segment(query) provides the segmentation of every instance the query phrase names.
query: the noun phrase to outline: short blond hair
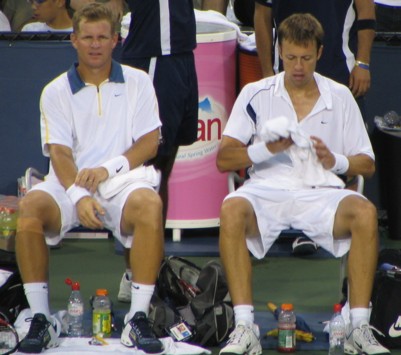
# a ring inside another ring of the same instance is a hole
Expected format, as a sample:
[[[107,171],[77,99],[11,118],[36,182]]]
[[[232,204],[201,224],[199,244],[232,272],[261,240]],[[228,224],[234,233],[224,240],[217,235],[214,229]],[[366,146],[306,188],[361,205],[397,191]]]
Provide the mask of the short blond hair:
[[[86,5],[80,8],[75,12],[72,20],[73,24],[73,33],[79,33],[80,29],[80,25],[82,21],[93,22],[102,21],[100,20],[105,20],[109,22],[111,26],[111,34],[114,35],[116,31],[116,23],[112,12],[109,8],[104,5],[100,3],[93,2]]]

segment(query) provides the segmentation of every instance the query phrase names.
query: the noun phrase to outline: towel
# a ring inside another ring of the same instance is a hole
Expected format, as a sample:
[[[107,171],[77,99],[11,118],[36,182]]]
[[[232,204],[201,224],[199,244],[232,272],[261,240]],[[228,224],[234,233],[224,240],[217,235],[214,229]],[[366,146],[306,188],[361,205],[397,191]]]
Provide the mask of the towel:
[[[114,196],[121,191],[126,187],[131,184],[137,182],[143,182],[148,183],[157,190],[159,187],[161,177],[161,173],[152,166],[140,166],[124,174],[115,176],[99,184],[98,189],[99,193],[103,198],[108,199]]]
[[[70,355],[74,354],[97,355],[100,353],[113,354],[127,354],[144,355],[143,352],[134,348],[129,348],[121,344],[119,338],[106,338],[105,340],[109,345],[90,345],[89,342],[92,338],[84,337],[79,338],[67,337],[63,337],[58,339],[60,342],[59,347],[52,349],[48,349],[43,353],[48,354],[66,354]],[[182,342],[176,342],[170,337],[160,338],[165,348],[164,354],[169,355],[182,355],[211,354],[211,351],[198,346]],[[20,339],[23,339],[29,330],[30,323],[25,320],[32,317],[32,313],[30,309],[24,309],[19,315],[14,324]],[[60,327],[60,323],[65,323],[66,310],[62,310],[52,315],[53,319],[57,322],[58,327]],[[23,354],[18,352],[17,352],[14,354]]]
[[[291,137],[294,143],[286,151],[292,161],[294,169],[294,176],[303,181],[304,187],[337,187],[342,188],[346,185],[336,174],[324,168],[318,159],[316,152],[313,146],[313,142],[295,121],[291,121],[286,117],[280,116],[271,120],[268,120],[262,128],[260,136],[266,143],[275,141],[281,138],[286,138]]]
[[[197,23],[209,23],[222,25],[226,26],[235,30],[237,34],[237,41],[240,47],[247,50],[252,51],[256,51],[256,42],[254,33],[248,35],[241,31],[238,25],[230,20],[224,15],[216,11],[211,10],[205,11],[198,10],[194,9],[195,17]],[[131,13],[129,12],[122,18],[121,25],[121,35],[123,42],[128,35],[131,18]]]

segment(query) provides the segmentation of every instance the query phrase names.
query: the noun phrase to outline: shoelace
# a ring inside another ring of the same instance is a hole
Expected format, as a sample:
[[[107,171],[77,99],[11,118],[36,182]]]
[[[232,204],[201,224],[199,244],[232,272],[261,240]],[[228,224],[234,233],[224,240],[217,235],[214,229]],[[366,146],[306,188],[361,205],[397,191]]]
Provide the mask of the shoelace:
[[[378,341],[376,339],[371,331],[372,329],[376,331],[381,335],[384,335],[374,327],[370,325],[364,325],[360,328],[362,328],[362,332],[364,337],[366,338],[369,343],[375,345],[379,345]]]
[[[135,333],[141,338],[155,338],[154,334],[153,334],[146,318],[136,318],[132,323],[132,328],[136,329],[135,330]]]
[[[41,339],[46,331],[47,331],[48,325],[44,322],[40,320],[36,319],[32,319],[30,328],[28,333],[26,337],[29,339],[33,338],[36,339],[40,337]]]
[[[236,330],[230,334],[228,343],[231,344],[237,344],[241,343],[241,340],[244,336],[246,332],[246,328],[243,326],[238,326]]]

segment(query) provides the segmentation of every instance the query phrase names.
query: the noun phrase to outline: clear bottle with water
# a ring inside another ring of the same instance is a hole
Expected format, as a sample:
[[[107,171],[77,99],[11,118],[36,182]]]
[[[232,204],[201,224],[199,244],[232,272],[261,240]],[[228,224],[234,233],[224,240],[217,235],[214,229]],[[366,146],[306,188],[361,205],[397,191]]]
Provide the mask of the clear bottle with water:
[[[108,293],[107,289],[96,289],[96,295],[93,300],[93,320],[92,324],[93,328],[93,336],[109,337],[111,334],[112,323],[111,314],[111,303]]]
[[[335,304],[333,308],[334,308],[334,313],[330,321],[329,326],[329,355],[343,355],[344,353],[345,329],[345,323],[341,313],[342,308],[341,304]]]
[[[277,351],[283,353],[292,353],[296,351],[296,336],[295,332],[296,328],[296,316],[294,312],[293,304],[282,304],[278,319],[278,346]]]
[[[66,279],[66,283],[70,285],[72,290],[70,296],[68,300],[67,311],[67,333],[69,337],[81,337],[83,334],[83,325],[84,305],[80,291],[80,286],[79,282],[73,282],[69,279]]]

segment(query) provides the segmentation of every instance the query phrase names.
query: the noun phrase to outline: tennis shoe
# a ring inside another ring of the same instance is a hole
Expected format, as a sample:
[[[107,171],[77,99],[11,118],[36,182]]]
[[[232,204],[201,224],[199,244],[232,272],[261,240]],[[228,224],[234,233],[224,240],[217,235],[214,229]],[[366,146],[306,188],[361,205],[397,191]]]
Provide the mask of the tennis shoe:
[[[344,347],[345,354],[350,355],[362,354],[365,355],[384,355],[391,354],[389,350],[381,345],[376,339],[373,334],[372,329],[377,330],[366,322],[361,323],[359,327],[355,328],[347,335]]]
[[[165,351],[162,343],[155,335],[152,330],[148,319],[144,312],[137,312],[132,319],[127,322],[123,330],[121,337],[121,343],[128,347],[135,347],[140,350],[147,354],[161,354]]]
[[[250,327],[243,322],[239,320],[235,328],[229,336],[227,343],[224,348],[220,351],[219,355],[258,355],[262,354],[262,348],[260,342],[260,335],[258,326],[254,324]]]
[[[24,353],[41,353],[42,350],[56,347],[59,345],[58,338],[59,333],[57,329],[57,325],[53,326],[47,319],[45,315],[40,313],[36,313],[32,318],[29,330],[25,338],[21,341],[19,346],[18,351]]]
[[[310,239],[306,237],[297,237],[294,241],[292,245],[292,251],[294,255],[299,256],[310,255],[316,253],[318,246],[315,242]]]
[[[121,302],[126,303],[130,303],[131,301],[131,281],[128,277],[128,276],[124,271],[124,273],[120,282],[120,285],[118,295],[118,300]]]

